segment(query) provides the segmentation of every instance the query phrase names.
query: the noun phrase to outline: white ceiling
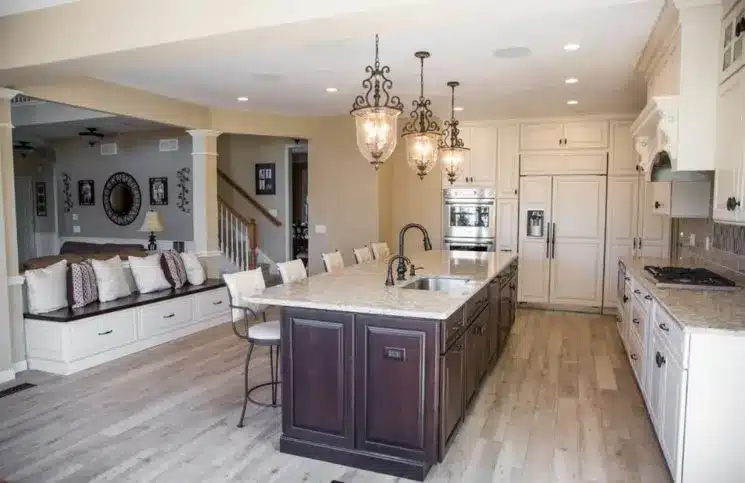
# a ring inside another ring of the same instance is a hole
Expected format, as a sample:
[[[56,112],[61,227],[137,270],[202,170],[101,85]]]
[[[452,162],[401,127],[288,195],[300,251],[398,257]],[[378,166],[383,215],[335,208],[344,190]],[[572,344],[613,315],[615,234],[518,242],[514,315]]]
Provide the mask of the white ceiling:
[[[0,17],[22,13],[61,5],[78,1],[80,0],[0,0]]]
[[[412,53],[426,48],[433,56],[425,62],[425,95],[431,98],[436,115],[449,118],[449,90],[445,84],[451,80],[461,81],[456,103],[464,107],[460,119],[485,119],[601,113],[630,113],[638,111],[644,104],[644,85],[633,75],[633,68],[663,4],[663,0],[463,0],[457,1],[429,0],[428,5],[403,5],[396,10],[357,13],[238,32],[66,61],[43,67],[48,74],[89,76],[208,106],[297,115],[336,115],[348,113],[355,96],[361,92],[365,66],[373,61],[373,33],[381,33],[381,58],[391,69],[393,93],[402,97],[407,113],[419,90],[418,62]],[[533,52],[527,58],[499,59],[492,56],[495,49],[526,46]],[[578,52],[567,53],[562,48],[568,41],[582,44]],[[566,86],[563,79],[570,76],[581,79],[577,85]],[[577,107],[565,104],[569,98],[579,100]],[[325,87],[338,87],[338,93],[325,93]],[[235,101],[238,96],[248,96],[246,104]]]
[[[113,139],[118,134],[136,131],[144,131],[162,129],[170,126],[150,121],[122,116],[114,116],[105,118],[87,119],[80,119],[72,121],[20,126],[15,127],[13,131],[14,141],[29,141],[35,143],[42,143],[46,141],[79,137],[78,133],[90,127],[96,128],[105,135],[105,139]]]

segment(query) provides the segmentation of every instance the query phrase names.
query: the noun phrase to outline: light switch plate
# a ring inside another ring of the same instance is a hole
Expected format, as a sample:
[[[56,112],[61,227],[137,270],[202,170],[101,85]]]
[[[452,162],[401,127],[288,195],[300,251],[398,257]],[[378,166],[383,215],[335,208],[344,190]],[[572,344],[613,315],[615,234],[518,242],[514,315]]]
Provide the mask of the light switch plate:
[[[79,215],[77,214],[72,214],[72,220],[74,221],[78,221],[79,217]]]
[[[80,233],[81,231],[81,227],[77,225],[74,225],[73,228],[73,233]]]
[[[278,210],[273,208],[268,210],[271,215],[275,217],[279,216],[278,215]]]
[[[320,234],[325,234],[327,233],[327,229],[326,225],[315,225],[315,233]]]

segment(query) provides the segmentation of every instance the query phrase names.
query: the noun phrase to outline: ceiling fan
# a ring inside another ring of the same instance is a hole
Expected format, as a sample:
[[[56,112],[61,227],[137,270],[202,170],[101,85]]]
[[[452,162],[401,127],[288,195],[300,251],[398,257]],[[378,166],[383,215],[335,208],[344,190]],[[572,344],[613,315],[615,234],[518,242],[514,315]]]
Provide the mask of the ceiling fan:
[[[93,127],[89,127],[82,131],[77,134],[83,138],[88,138],[88,143],[91,147],[95,146],[96,142],[104,137],[104,134],[100,132],[97,128]]]
[[[13,149],[21,152],[21,157],[26,158],[28,153],[34,151],[36,148],[31,142],[27,141],[18,141],[13,144]]]

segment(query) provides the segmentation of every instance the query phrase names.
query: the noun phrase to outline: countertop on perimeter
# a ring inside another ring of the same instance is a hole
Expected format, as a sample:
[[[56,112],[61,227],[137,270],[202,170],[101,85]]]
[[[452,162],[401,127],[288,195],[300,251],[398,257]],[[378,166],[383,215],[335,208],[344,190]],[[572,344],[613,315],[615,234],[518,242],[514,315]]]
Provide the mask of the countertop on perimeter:
[[[339,272],[319,274],[299,282],[274,286],[257,295],[244,298],[242,302],[249,303],[371,314],[432,319],[446,319],[473,295],[501,272],[517,256],[511,253],[493,252],[461,252],[432,250],[406,254],[417,267],[422,267],[413,278],[407,274],[407,280],[392,287],[384,286],[387,265],[379,261],[348,266]],[[400,288],[415,279],[429,276],[447,276],[467,278],[471,280],[465,289],[454,292],[439,292]]]
[[[662,288],[658,288],[644,269],[644,265],[671,266],[669,260],[656,258],[633,258],[625,257],[621,259],[627,268],[628,272],[637,280],[643,284],[672,317],[678,321],[684,329],[693,330],[745,331],[745,293],[742,288],[742,280],[727,274],[724,275],[736,282],[739,290],[726,291]],[[673,262],[672,266],[697,267],[703,266],[685,262]]]

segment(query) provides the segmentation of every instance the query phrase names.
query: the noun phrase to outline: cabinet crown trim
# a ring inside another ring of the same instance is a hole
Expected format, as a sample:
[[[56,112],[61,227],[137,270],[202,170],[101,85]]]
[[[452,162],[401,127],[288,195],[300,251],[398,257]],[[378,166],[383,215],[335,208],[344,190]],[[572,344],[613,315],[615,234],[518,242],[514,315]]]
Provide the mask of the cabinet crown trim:
[[[678,143],[678,116],[679,96],[656,96],[651,98],[648,103],[631,126],[631,132],[634,139],[635,149],[641,158],[640,167],[646,173],[651,170],[656,153],[663,150],[667,152],[674,166],[677,159]]]

